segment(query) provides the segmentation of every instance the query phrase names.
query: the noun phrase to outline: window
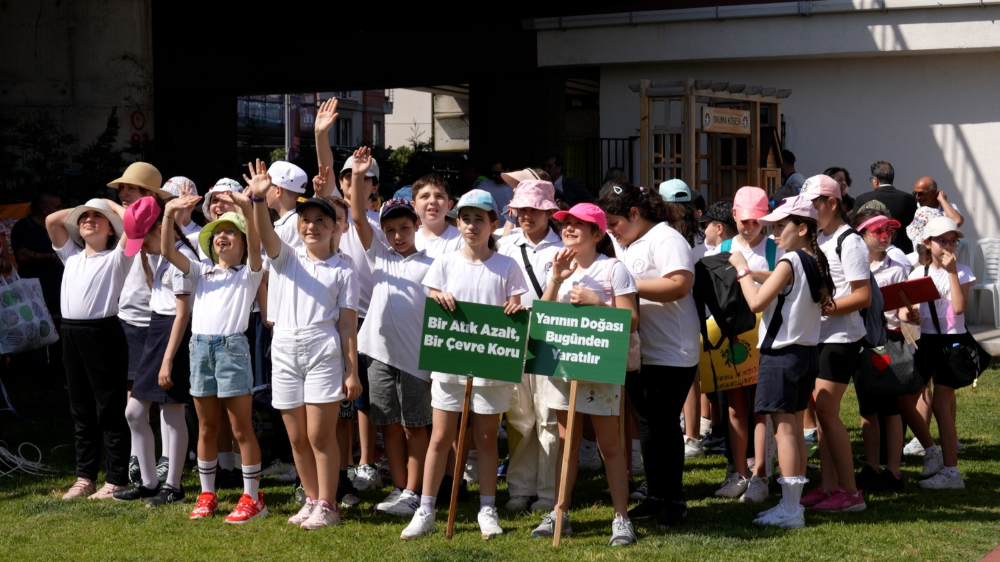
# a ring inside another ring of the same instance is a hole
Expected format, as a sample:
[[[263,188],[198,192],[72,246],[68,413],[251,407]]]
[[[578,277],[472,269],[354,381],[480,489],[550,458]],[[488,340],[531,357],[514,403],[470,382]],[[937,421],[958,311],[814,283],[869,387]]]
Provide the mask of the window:
[[[352,137],[352,119],[340,117],[337,121],[335,144],[337,146],[353,146]]]
[[[381,146],[383,143],[382,125],[381,121],[376,120],[372,120],[372,142],[374,146]]]

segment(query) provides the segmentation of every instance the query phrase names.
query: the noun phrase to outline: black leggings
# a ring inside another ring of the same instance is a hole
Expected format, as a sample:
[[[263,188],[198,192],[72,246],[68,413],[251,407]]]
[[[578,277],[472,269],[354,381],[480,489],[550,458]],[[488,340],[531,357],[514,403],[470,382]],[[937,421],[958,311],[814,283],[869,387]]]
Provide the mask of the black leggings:
[[[626,377],[625,388],[637,419],[639,430],[639,436],[650,497],[671,501],[684,501],[682,486],[684,459],[684,445],[679,424],[679,416],[694,379],[697,367],[676,367],[644,364],[638,373],[631,373]],[[697,419],[687,423],[698,423]]]

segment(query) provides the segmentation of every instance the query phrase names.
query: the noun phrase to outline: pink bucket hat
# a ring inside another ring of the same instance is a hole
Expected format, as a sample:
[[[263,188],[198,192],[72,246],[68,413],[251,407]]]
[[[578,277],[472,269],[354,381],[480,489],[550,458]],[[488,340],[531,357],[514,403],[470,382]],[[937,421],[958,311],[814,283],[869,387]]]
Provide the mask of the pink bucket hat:
[[[138,254],[144,242],[145,236],[160,217],[160,207],[151,195],[137,200],[126,209],[123,219],[123,229],[127,237],[125,248],[125,255],[130,257]]]
[[[552,210],[556,211],[559,209],[554,200],[555,188],[551,182],[539,180],[526,180],[520,182],[517,186],[513,197],[508,206],[512,209],[525,208],[529,208],[543,210]]]
[[[820,197],[833,197],[839,200],[841,199],[841,192],[839,183],[828,176],[820,174],[809,178],[805,181],[799,194],[811,201]]]
[[[766,193],[763,189],[753,186],[743,186],[736,192],[733,204],[734,217],[739,221],[754,220],[758,220],[768,214],[768,198]]]
[[[811,200],[800,195],[784,199],[784,202],[771,213],[757,220],[762,225],[769,225],[784,219],[789,216],[796,216],[805,218],[809,218],[814,220],[818,218],[818,211],[813,205]]]
[[[607,220],[604,211],[599,207],[591,203],[578,203],[567,211],[558,211],[553,216],[554,220],[564,221],[568,216],[572,216],[584,221],[596,224],[599,228],[602,234],[606,234],[607,230]]]

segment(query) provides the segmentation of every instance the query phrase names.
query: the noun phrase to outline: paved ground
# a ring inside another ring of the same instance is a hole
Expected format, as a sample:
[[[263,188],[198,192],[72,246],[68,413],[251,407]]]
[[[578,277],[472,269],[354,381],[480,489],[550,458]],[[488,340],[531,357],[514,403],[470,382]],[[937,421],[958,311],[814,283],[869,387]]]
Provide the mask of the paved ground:
[[[985,555],[979,562],[1000,562],[1000,546],[999,546],[993,550]]]
[[[968,325],[969,330],[983,347],[988,352],[995,357],[1000,356],[1000,330],[995,327],[993,323],[988,324]],[[1000,562],[1000,553],[994,550],[995,559],[990,559]]]

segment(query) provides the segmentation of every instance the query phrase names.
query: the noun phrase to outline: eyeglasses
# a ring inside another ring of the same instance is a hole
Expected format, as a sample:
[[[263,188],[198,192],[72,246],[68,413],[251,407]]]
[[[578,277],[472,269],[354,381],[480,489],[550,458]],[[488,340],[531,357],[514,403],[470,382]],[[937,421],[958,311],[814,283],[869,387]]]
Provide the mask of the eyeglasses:
[[[894,237],[897,231],[897,228],[891,227],[880,227],[882,228],[872,229],[868,230],[871,234],[877,237],[881,237],[885,236]]]
[[[235,228],[221,228],[213,230],[212,234],[213,238],[220,236],[221,234],[225,234],[228,236],[233,237],[237,235],[238,230]]]
[[[929,239],[941,246],[957,246],[959,242],[958,238],[954,239],[948,239],[940,237],[933,237]]]

